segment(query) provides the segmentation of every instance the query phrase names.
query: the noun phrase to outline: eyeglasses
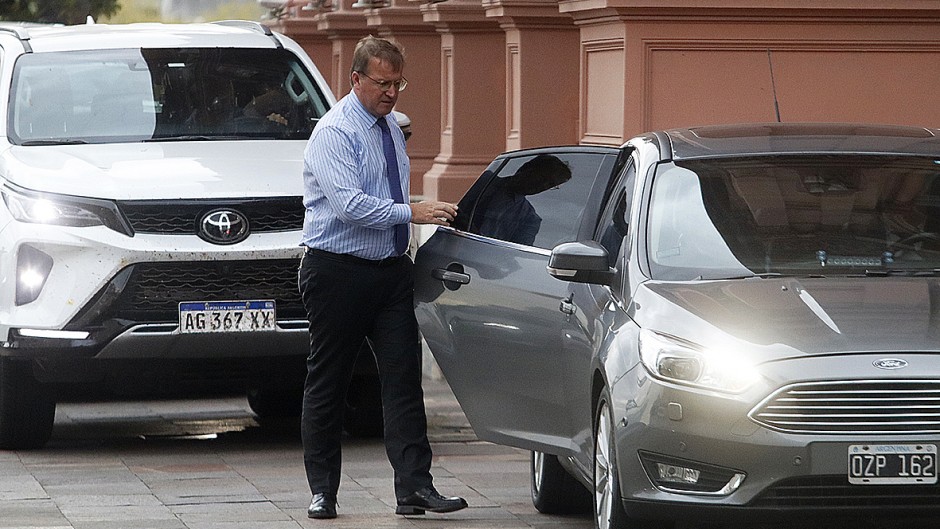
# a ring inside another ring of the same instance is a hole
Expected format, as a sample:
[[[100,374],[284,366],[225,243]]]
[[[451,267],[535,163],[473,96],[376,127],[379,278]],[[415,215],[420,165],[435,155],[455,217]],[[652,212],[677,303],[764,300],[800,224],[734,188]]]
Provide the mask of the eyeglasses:
[[[385,92],[394,86],[398,92],[404,91],[408,83],[407,79],[403,77],[395,81],[379,81],[362,72],[357,72],[361,75],[364,76],[376,84],[381,91]]]

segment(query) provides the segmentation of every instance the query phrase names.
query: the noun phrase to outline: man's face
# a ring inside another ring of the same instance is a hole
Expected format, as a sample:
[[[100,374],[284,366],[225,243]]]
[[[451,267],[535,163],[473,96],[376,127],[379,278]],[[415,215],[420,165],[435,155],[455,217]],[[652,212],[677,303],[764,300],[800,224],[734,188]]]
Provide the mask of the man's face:
[[[365,73],[352,72],[353,90],[365,108],[374,116],[381,117],[390,113],[397,102],[399,91],[396,87],[396,82],[402,79],[402,72],[394,70],[390,64],[377,58],[371,58]],[[383,91],[379,84],[391,82],[389,88]]]

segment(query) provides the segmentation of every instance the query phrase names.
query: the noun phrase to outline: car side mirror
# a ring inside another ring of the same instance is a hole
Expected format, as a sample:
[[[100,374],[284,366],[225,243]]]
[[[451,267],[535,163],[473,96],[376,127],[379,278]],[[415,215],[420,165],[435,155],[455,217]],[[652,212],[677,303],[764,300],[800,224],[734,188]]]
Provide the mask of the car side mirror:
[[[550,275],[561,280],[580,283],[601,284],[609,284],[615,272],[610,268],[608,252],[604,247],[593,241],[573,242],[559,244],[552,250],[547,269]]]

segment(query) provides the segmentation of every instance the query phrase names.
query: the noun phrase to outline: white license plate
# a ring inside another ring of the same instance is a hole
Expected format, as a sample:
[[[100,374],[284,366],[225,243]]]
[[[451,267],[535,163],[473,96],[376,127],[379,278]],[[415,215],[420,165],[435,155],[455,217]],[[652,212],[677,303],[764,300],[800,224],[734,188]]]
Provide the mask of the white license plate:
[[[850,445],[848,449],[848,479],[851,484],[864,485],[893,484],[907,484],[924,485],[937,483],[937,446],[932,444],[893,444],[889,445]]]
[[[276,325],[275,308],[275,302],[270,300],[260,301],[191,302],[179,302],[180,333],[214,333],[264,331],[275,330]]]

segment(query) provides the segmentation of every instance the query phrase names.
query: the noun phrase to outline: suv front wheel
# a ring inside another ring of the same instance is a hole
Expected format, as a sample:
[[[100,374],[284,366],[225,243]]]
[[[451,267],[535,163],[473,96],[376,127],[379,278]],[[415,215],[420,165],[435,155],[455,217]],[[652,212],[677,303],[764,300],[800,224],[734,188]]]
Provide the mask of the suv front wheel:
[[[51,437],[54,423],[56,403],[51,391],[39,383],[33,375],[31,362],[7,358],[0,358],[0,449],[25,449],[42,447]]]

